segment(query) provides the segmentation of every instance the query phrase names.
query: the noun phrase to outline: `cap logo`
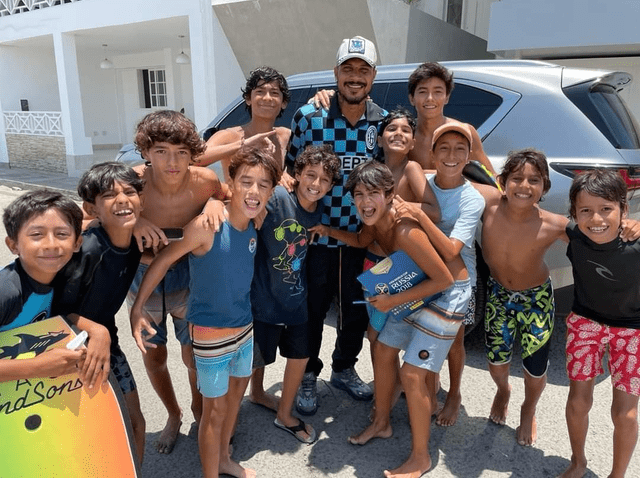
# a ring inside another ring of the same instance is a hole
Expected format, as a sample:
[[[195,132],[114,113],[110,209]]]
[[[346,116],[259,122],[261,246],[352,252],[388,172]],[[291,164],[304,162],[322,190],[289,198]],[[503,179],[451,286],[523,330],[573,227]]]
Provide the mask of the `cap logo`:
[[[348,53],[357,53],[364,54],[365,52],[365,44],[363,40],[359,39],[351,39],[350,38],[349,43]]]

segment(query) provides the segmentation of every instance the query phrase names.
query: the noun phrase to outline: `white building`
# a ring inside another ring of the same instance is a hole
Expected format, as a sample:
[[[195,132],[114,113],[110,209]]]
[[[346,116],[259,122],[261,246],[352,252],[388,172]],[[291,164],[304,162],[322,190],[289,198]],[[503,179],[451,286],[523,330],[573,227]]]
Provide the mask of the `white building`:
[[[541,59],[568,66],[630,72],[636,80],[622,91],[621,95],[635,116],[640,119],[640,12],[640,2],[635,0],[504,0],[492,3],[488,35],[488,51],[505,58]]]
[[[268,64],[287,74],[334,67],[335,52],[342,38],[360,34],[377,42],[382,63],[487,57],[485,36],[488,30],[489,0],[369,0],[0,0],[0,163],[46,170],[65,171],[76,177],[90,165],[94,149],[116,148],[131,141],[135,125],[146,114],[156,108],[182,109],[202,130],[223,107],[239,94],[246,75],[254,66]]]

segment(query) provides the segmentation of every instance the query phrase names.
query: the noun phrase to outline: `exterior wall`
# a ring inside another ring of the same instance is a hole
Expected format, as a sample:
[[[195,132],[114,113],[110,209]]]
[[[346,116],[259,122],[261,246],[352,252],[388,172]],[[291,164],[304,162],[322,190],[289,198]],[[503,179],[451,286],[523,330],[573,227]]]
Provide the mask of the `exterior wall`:
[[[67,163],[64,137],[60,137],[14,134],[6,134],[7,146],[10,166],[22,168],[63,173],[67,173]]]
[[[592,56],[637,55],[639,50],[640,34],[637,24],[640,17],[640,2],[625,0],[538,0],[534,2],[530,0],[504,0],[492,4],[488,42],[488,50],[505,57],[526,58],[559,58]]]

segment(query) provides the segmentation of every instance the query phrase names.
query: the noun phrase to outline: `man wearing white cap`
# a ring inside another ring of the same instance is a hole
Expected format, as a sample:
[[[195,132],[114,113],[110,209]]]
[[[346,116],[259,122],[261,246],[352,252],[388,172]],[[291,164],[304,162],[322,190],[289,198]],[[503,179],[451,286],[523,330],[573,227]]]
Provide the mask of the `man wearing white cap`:
[[[355,232],[361,226],[356,210],[344,188],[344,182],[353,168],[363,162],[371,160],[377,152],[377,138],[378,124],[388,113],[371,101],[367,101],[376,73],[377,54],[374,43],[358,36],[343,40],[337,53],[335,72],[338,93],[331,100],[328,110],[309,104],[302,107],[295,113],[291,128],[292,134],[286,161],[289,168],[307,145],[330,144],[342,163],[341,172],[342,178],[322,200],[323,213],[322,224]],[[322,338],[323,322],[333,299],[337,293],[339,306],[338,335],[333,355],[331,384],[346,391],[356,400],[370,400],[372,396],[371,388],[359,378],[354,368],[368,323],[366,308],[352,303],[363,300],[362,290],[355,278],[361,273],[366,251],[349,247],[325,236],[309,248],[307,258],[310,359],[296,401],[297,412],[308,415],[314,414],[318,406],[316,388],[316,379],[324,365],[318,357]]]

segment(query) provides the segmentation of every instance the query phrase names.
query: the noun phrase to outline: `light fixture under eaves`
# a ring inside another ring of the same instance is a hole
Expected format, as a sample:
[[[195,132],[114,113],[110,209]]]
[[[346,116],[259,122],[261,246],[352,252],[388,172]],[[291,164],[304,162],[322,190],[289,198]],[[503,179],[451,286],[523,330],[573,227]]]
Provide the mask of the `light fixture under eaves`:
[[[106,44],[102,44],[105,54],[105,58],[100,63],[100,68],[103,69],[112,69],[114,68],[114,64],[107,58],[106,49],[108,45]]]
[[[177,35],[180,39],[181,43],[181,53],[176,56],[175,62],[178,64],[189,64],[190,62],[190,58],[186,53],[185,55],[183,46],[182,42],[184,37],[184,35]]]

